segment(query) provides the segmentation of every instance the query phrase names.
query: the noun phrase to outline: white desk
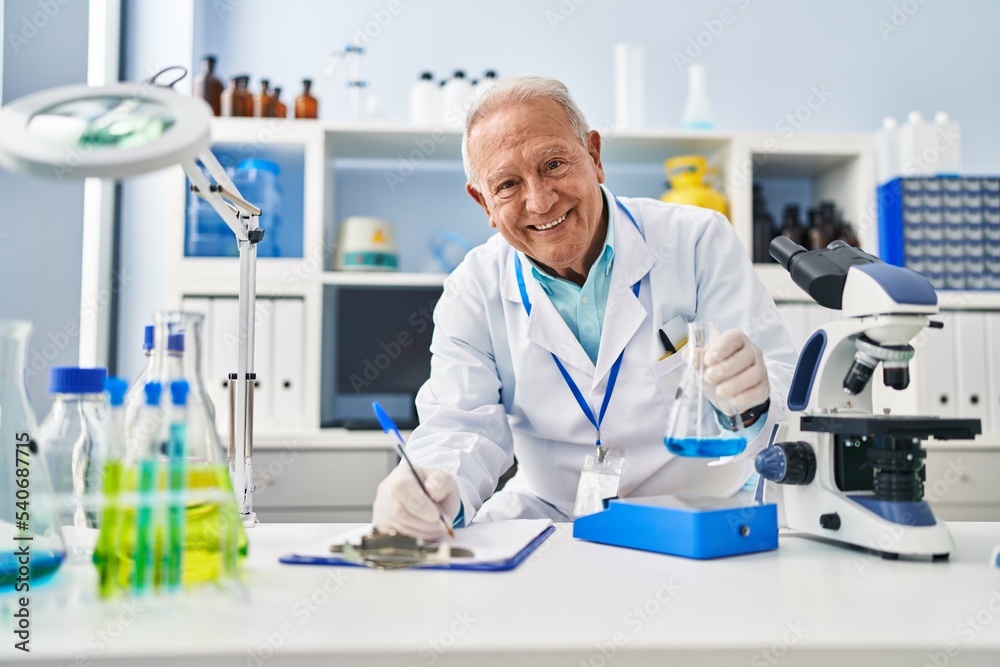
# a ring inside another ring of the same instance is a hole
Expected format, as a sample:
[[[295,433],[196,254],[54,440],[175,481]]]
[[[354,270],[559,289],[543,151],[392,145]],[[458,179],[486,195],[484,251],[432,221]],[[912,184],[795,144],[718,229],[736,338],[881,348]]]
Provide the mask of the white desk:
[[[92,567],[68,568],[32,598],[31,656],[13,650],[9,611],[4,609],[0,660],[20,664],[61,665],[281,667],[294,666],[390,665],[394,667],[457,665],[600,666],[658,665],[845,666],[1000,665],[1000,570],[987,566],[989,554],[1000,541],[1000,523],[951,524],[957,547],[949,563],[890,561],[800,537],[783,536],[778,551],[709,562],[693,561],[575,541],[565,525],[516,570],[506,573],[371,571],[362,569],[279,565],[277,555],[336,533],[345,525],[261,525],[249,531],[252,552],[247,562],[247,600],[189,597],[138,604],[94,604]]]

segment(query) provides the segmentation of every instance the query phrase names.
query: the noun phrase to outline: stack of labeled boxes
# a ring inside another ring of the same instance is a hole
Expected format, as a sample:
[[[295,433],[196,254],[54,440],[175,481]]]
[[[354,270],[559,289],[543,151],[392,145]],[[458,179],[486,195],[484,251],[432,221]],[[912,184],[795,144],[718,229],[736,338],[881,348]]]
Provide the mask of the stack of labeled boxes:
[[[891,181],[879,187],[880,253],[885,261],[910,268],[925,275],[935,288],[965,290],[1000,289],[1000,177],[906,177]]]

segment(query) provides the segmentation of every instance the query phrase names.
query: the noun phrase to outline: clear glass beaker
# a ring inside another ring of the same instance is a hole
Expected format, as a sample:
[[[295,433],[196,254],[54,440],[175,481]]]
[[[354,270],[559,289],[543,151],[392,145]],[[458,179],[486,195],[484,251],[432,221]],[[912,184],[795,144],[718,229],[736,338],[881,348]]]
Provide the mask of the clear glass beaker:
[[[65,558],[65,546],[55,519],[52,490],[46,467],[35,442],[39,428],[28,402],[24,381],[26,346],[32,328],[29,322],[0,320],[0,442],[4,443],[0,449],[0,593],[13,592],[24,595],[26,585],[35,586],[51,578]],[[29,550],[30,558],[25,566],[20,551]]]
[[[705,380],[704,352],[719,334],[718,325],[712,322],[692,322],[688,324],[687,365],[672,406],[664,443],[669,451],[677,456],[714,458],[739,454],[746,448],[747,440],[739,414],[728,400],[712,396],[712,390]]]

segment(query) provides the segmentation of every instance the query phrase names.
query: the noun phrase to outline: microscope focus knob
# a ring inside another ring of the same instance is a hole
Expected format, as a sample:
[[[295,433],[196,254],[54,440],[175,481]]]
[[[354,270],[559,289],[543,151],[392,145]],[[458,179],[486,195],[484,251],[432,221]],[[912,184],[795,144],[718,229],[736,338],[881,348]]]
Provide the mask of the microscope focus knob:
[[[809,443],[801,442],[793,442],[777,443],[761,451],[755,458],[755,467],[758,473],[765,478],[777,483],[799,485],[809,484],[815,478],[816,468],[816,458],[812,448]]]

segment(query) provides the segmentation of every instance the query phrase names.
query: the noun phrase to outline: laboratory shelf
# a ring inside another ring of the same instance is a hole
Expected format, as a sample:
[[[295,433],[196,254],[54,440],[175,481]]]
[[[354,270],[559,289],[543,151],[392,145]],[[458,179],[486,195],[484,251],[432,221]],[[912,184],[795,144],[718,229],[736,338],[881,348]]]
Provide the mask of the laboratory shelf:
[[[753,268],[775,302],[800,302],[815,303],[812,298],[793,281],[789,273],[784,268],[776,264],[755,264]]]
[[[254,447],[259,450],[311,450],[348,449],[393,450],[393,443],[387,434],[380,430],[353,430],[342,428],[319,428],[321,429],[255,434]],[[400,431],[404,438],[408,437],[411,431]]]
[[[794,283],[786,270],[776,264],[755,264],[754,269],[772,297],[779,302],[814,302],[799,286]],[[938,290],[938,305],[941,310],[1000,310],[1000,291],[964,291]]]
[[[178,270],[173,278],[172,290],[177,293],[193,296],[236,296],[239,286],[239,258],[184,258],[179,263]],[[302,297],[322,271],[322,258],[260,258],[257,262],[257,277],[256,286],[258,296],[289,297]]]
[[[321,283],[329,285],[341,285],[362,286],[366,285],[379,286],[398,286],[403,287],[422,286],[442,286],[447,274],[440,273],[375,272],[349,271],[327,271],[322,274]]]
[[[939,308],[949,310],[1000,310],[1000,291],[996,290],[990,291],[962,291],[938,290]]]

